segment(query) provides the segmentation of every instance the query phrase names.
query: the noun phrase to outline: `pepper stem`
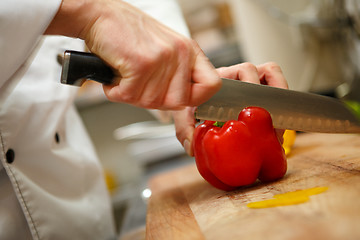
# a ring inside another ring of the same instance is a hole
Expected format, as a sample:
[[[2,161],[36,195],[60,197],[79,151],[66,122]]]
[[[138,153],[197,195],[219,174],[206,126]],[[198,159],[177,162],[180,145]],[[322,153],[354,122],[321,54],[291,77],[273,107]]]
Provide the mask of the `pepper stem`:
[[[222,126],[226,123],[224,122],[216,121],[213,125],[217,127],[224,127]]]

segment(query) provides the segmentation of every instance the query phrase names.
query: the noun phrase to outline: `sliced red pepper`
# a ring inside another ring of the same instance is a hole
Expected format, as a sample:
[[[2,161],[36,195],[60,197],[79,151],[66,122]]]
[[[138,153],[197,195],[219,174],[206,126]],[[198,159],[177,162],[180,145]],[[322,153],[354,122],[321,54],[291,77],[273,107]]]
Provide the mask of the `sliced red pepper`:
[[[198,126],[195,130],[194,135],[194,152],[197,168],[202,177],[215,187],[227,191],[233,190],[238,187],[252,184],[258,179],[264,182],[272,181],[280,178],[284,176],[287,170],[287,164],[285,154],[281,144],[277,138],[270,114],[264,109],[257,107],[247,107],[239,115],[237,120],[227,121],[222,127],[214,126],[214,121],[206,121]]]

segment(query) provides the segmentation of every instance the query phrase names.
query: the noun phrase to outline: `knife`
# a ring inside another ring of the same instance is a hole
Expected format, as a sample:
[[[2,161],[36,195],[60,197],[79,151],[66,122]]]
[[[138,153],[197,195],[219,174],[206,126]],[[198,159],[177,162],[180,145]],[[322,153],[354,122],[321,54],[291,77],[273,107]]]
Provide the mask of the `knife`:
[[[240,81],[222,78],[223,83],[221,89],[212,97],[206,102],[197,107],[195,114],[196,119],[223,121],[237,119],[238,115],[243,108],[251,106],[261,107],[267,110],[271,115],[274,127],[282,129],[290,129],[298,131],[311,132],[336,133],[360,133],[360,121],[357,117],[347,105],[337,99],[316,94],[284,89],[263,85],[248,83]],[[71,51],[65,51],[62,66],[62,70],[61,83],[79,86],[87,79],[95,80],[104,84],[111,84],[114,76],[112,69],[108,66],[98,57],[90,53]]]

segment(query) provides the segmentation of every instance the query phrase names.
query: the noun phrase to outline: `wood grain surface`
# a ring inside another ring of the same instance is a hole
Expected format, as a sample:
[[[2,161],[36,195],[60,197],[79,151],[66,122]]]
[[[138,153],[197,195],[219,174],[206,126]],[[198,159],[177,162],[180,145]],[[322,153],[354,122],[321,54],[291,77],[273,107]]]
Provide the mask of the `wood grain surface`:
[[[149,201],[146,228],[146,239],[162,240],[179,239],[185,240],[198,239],[216,240],[225,239],[248,239],[255,240],[259,239],[294,240],[300,239],[353,240],[360,239],[360,135],[344,134],[314,134],[304,133],[298,135],[291,154],[288,158],[288,171],[284,178],[278,181],[265,184],[258,182],[252,185],[230,192],[225,192],[214,188],[204,181],[198,173],[195,164],[156,176],[149,183],[152,191],[152,195]],[[309,201],[301,204],[271,208],[253,209],[247,207],[247,203],[263,200],[272,199],[273,195],[322,186],[327,186],[328,190],[320,194],[311,196]]]

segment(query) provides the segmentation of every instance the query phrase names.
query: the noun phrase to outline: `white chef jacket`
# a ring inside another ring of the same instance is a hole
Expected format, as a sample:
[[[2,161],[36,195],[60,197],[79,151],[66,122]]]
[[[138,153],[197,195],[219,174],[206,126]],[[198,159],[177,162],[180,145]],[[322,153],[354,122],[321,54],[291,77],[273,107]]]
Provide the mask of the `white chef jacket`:
[[[77,91],[76,87],[61,85],[59,81],[60,75],[60,66],[56,60],[56,55],[66,49],[75,49],[82,50],[84,46],[81,41],[63,37],[40,37],[60,6],[61,0],[0,0],[0,173],[0,239],[78,239],[114,239],[115,233],[110,201],[105,185],[101,167],[91,142],[73,105],[73,101]],[[158,0],[156,1],[130,1],[171,27],[185,35],[189,34],[179,8],[173,0]]]

